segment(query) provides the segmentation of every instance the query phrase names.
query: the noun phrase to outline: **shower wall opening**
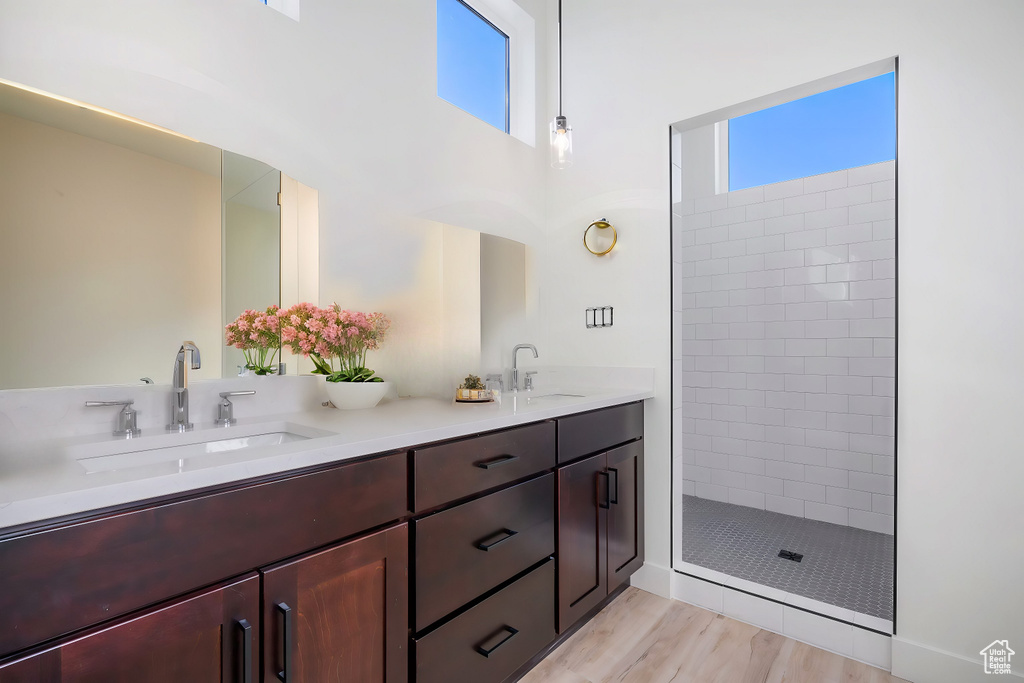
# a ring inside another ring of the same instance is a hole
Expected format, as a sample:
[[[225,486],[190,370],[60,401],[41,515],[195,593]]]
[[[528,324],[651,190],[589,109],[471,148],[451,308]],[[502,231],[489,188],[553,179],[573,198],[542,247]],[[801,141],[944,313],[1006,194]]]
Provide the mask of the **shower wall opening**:
[[[673,567],[676,571],[884,633],[893,633],[896,347],[896,100],[894,63],[867,76],[843,75],[675,124],[672,128],[673,412]]]

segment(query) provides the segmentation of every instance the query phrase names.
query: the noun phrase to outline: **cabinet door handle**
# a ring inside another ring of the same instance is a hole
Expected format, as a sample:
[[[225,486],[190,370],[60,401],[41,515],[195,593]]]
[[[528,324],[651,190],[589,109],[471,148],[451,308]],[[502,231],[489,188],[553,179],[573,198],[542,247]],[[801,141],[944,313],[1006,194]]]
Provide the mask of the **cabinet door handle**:
[[[291,673],[291,644],[292,636],[291,609],[286,603],[282,602],[276,605],[276,609],[281,613],[283,624],[282,632],[283,650],[282,656],[283,662],[283,669],[277,673],[277,678],[281,681],[285,683],[292,680]]]
[[[506,528],[487,537],[483,540],[475,544],[475,547],[484,551],[488,551],[492,548],[510,539],[519,532],[512,530]],[[487,540],[495,537],[496,535],[501,537],[490,543],[486,543]]]
[[[475,463],[476,466],[483,469],[488,469],[512,462],[519,459],[519,456],[515,455],[510,455],[506,454],[490,460]]]
[[[519,631],[516,629],[506,625],[495,634],[476,647],[476,651],[483,656],[489,658],[496,650],[514,637]],[[496,638],[501,638],[489,649],[485,646]]]
[[[619,473],[616,468],[608,468],[609,473],[614,473],[614,487],[612,490],[615,492],[609,494],[609,503],[618,505]],[[609,485],[611,481],[609,478]]]
[[[605,488],[603,502],[599,502],[599,507],[603,509],[610,509],[610,477],[608,471],[599,471],[597,473],[598,477],[604,477],[605,481]],[[601,500],[600,490],[600,486],[598,483],[598,499]]]
[[[240,628],[242,633],[242,655],[241,678],[241,683],[252,683],[252,628],[250,623],[245,619],[241,619],[236,622]]]

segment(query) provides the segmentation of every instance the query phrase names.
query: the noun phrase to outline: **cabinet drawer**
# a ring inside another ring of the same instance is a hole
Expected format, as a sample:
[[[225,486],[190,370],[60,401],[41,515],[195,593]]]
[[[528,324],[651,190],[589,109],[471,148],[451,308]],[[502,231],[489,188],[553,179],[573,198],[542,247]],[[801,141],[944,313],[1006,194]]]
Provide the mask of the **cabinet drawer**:
[[[67,633],[253,569],[395,520],[407,513],[407,455],[403,452],[320,470],[109,515],[0,541],[0,615],[0,655]]]
[[[475,683],[500,683],[554,639],[554,561],[551,560],[433,632],[415,642],[416,683],[452,683],[456,681],[471,681]]]
[[[644,422],[643,403],[639,402],[599,410],[558,419],[558,462],[561,463],[604,450],[643,436]]]
[[[455,609],[516,575],[554,552],[554,474],[546,475],[414,522],[416,555],[415,566],[416,599],[415,628],[419,631]]]
[[[414,511],[421,512],[460,498],[526,477],[555,465],[555,422],[544,422],[444,444],[414,450],[415,488]]]

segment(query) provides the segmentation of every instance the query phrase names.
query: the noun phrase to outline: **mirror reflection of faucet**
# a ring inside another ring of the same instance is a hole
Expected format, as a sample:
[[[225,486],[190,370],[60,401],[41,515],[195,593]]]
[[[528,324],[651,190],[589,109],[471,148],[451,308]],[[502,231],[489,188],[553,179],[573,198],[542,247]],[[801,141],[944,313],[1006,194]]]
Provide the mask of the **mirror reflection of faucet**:
[[[189,366],[194,370],[201,369],[201,362],[200,351],[193,341],[185,341],[180,348],[175,359],[172,376],[171,413],[170,422],[167,426],[167,430],[173,432],[185,432],[193,430],[194,424],[189,421],[188,370]],[[185,358],[186,354],[191,354],[190,363],[186,365]]]

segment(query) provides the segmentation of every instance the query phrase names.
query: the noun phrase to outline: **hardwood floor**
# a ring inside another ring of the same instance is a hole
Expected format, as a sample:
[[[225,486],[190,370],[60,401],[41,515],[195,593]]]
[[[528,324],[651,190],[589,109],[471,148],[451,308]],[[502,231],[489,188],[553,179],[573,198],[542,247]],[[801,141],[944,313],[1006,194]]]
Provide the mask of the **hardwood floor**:
[[[525,676],[520,683],[905,683],[881,670],[691,605],[667,599],[631,587]]]

